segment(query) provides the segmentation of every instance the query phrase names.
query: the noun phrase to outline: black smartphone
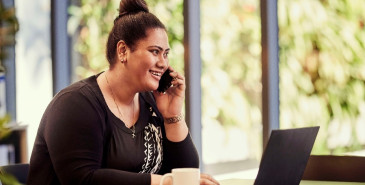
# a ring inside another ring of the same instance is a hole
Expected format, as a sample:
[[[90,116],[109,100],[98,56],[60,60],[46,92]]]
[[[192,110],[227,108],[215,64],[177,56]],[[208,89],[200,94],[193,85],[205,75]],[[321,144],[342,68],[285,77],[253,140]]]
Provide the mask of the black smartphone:
[[[157,91],[161,93],[167,92],[166,91],[171,85],[171,83],[173,79],[170,75],[170,71],[171,72],[168,68],[161,77]]]

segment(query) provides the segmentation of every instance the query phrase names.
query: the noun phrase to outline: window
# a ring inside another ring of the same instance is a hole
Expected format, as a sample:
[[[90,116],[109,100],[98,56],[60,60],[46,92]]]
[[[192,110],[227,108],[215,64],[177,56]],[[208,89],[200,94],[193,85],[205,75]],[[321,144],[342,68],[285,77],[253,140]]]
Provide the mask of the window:
[[[201,79],[202,89],[202,147],[203,161],[207,172],[213,174],[223,174],[257,167],[262,154],[262,126],[261,93],[262,89],[261,78],[261,29],[259,1],[253,0],[237,0],[233,1],[217,0],[203,0],[201,3],[201,41],[202,75]]]
[[[365,127],[365,73],[364,52],[365,48],[364,19],[365,15],[363,9],[365,2],[360,0],[317,1],[291,0],[280,0],[278,3],[280,59],[280,128],[301,127],[317,125],[321,126],[313,150],[313,154],[334,154],[338,155],[349,154],[364,155],[365,145],[364,131]]]

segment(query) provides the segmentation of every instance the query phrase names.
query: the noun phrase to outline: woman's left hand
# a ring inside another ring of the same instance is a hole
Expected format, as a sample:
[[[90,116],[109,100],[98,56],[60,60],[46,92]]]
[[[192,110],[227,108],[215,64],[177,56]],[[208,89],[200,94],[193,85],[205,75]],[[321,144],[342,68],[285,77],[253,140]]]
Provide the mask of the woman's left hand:
[[[173,117],[181,114],[184,101],[186,85],[185,84],[185,77],[180,74],[174,70],[171,66],[169,66],[170,74],[171,77],[173,78],[171,87],[167,89],[165,93],[161,93],[156,90],[153,92],[156,99],[157,106],[163,117]]]

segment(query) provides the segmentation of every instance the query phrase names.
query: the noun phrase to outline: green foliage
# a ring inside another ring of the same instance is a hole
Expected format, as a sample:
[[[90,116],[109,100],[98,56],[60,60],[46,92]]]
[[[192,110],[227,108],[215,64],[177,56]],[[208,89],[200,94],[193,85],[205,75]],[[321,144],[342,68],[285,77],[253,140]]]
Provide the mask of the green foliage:
[[[3,185],[23,185],[23,184],[18,182],[18,181],[13,175],[9,174],[4,174],[0,173],[0,180]]]
[[[259,1],[253,0],[231,0],[228,2],[225,0],[201,0],[201,45],[202,67],[202,107],[203,127],[210,127],[215,124],[219,124],[224,128],[237,127],[244,131],[246,135],[249,152],[249,158],[259,158],[261,154],[262,143],[261,138],[262,133],[261,104],[261,46],[260,42],[261,38],[260,29]]]
[[[4,138],[9,135],[11,131],[10,130],[7,125],[9,123],[10,119],[11,118],[7,115],[3,117],[0,117],[0,140]]]
[[[5,8],[3,4],[2,0],[0,0],[0,71],[5,69],[1,69],[3,66],[1,62],[6,56],[6,54],[3,49],[7,46],[14,45],[15,41],[15,34],[18,30],[18,22],[16,17],[15,16],[15,11],[14,7],[9,8]]]
[[[68,22],[69,34],[79,34],[78,39],[74,48],[81,56],[81,65],[76,68],[77,75],[81,78],[95,74],[104,70],[107,66],[107,61],[105,55],[105,48],[106,44],[107,36],[113,25],[113,21],[118,14],[119,2],[118,0],[81,0],[79,6],[70,6],[69,11],[71,16]]]
[[[280,122],[282,127],[294,127],[320,125],[321,129],[314,149],[314,153],[337,153],[353,151],[364,148],[365,142],[364,136],[365,120],[364,108],[365,102],[365,32],[364,28],[365,14],[363,10],[365,6],[365,0],[338,0],[334,1],[326,0],[280,0],[278,3],[280,57]]]

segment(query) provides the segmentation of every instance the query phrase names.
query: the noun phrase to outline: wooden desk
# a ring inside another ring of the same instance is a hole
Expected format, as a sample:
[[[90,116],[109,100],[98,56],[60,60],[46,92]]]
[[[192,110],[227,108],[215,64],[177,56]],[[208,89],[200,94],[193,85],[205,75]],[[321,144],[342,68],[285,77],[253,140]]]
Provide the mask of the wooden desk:
[[[365,183],[346,182],[325,181],[314,181],[302,180],[300,184],[301,185],[365,185]],[[220,185],[253,185],[254,183],[254,179],[229,179],[225,180],[220,180]]]

